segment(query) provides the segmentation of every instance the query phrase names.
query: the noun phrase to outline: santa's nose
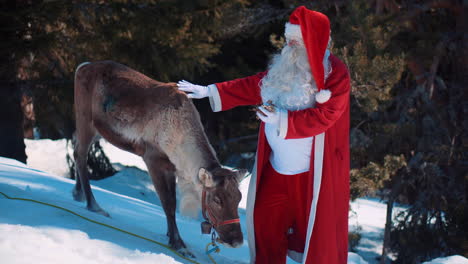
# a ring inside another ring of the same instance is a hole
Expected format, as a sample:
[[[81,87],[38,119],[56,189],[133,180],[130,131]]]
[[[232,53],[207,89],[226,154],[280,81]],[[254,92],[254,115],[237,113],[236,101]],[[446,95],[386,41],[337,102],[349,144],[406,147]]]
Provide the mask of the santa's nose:
[[[300,43],[296,40],[288,40],[287,44],[289,45],[287,46],[296,46]]]

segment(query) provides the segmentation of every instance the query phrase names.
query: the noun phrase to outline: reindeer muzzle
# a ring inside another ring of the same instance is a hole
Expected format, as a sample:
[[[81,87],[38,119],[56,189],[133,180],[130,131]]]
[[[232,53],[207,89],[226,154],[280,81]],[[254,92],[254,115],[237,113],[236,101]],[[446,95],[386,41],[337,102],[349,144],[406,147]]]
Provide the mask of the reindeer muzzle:
[[[207,221],[205,221],[201,223],[201,230],[202,234],[209,234],[211,233],[212,225],[212,224]]]

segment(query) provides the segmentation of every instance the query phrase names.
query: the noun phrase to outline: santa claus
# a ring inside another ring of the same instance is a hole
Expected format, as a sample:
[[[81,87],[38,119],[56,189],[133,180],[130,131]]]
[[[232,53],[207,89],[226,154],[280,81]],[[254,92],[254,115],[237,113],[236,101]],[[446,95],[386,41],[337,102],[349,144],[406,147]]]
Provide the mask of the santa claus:
[[[319,264],[347,263],[349,187],[349,104],[350,80],[346,66],[327,49],[330,37],[330,22],[324,14],[310,10],[302,6],[293,11],[285,28],[286,44],[279,54],[274,56],[267,71],[248,77],[206,86],[195,85],[185,81],[178,82],[179,89],[188,93],[189,98],[200,98],[209,97],[213,111],[224,111],[240,105],[263,105],[258,108],[257,117],[262,120],[260,127],[255,167],[250,182],[247,206],[247,219],[248,239],[252,263],[285,263],[287,255],[297,262]]]

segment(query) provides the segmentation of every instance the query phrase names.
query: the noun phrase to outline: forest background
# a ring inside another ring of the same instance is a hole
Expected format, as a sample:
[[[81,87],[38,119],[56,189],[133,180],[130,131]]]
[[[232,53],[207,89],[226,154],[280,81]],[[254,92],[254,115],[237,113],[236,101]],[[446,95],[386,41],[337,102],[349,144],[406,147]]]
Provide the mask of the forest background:
[[[332,52],[347,64],[352,78],[351,111],[351,197],[374,196],[385,200],[388,205],[383,255],[391,253],[396,256],[396,263],[418,263],[436,257],[457,254],[468,257],[468,210],[467,206],[468,150],[468,102],[467,98],[468,72],[468,2],[463,0],[357,0],[303,1],[195,0],[191,1],[173,0],[110,1],[0,0],[0,60],[0,155],[26,162],[24,138],[72,139],[74,130],[73,95],[74,70],[81,62],[110,59],[127,65],[159,81],[174,82],[183,79],[203,85],[250,75],[265,69],[272,54],[284,45],[284,25],[293,9],[300,5],[325,13],[330,18],[333,43]],[[249,107],[241,107],[227,112],[213,113],[206,99],[194,101],[211,142],[223,164],[237,167],[252,168],[259,124]],[[89,166],[96,179],[115,173],[98,144],[93,147]],[[410,210],[392,219],[391,214],[394,203],[408,204]],[[350,234],[351,248],[359,238],[359,234]],[[70,166],[73,173],[73,162],[70,157]]]

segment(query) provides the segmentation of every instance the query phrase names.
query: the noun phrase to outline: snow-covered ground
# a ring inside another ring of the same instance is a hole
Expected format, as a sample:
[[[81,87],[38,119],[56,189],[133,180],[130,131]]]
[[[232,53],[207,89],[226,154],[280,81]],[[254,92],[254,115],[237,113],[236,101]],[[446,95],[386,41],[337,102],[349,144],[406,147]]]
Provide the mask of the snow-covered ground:
[[[197,257],[192,261],[181,258],[161,245],[89,221],[95,221],[127,231],[167,245],[165,216],[151,182],[146,172],[146,167],[139,157],[122,151],[103,141],[102,146],[112,162],[123,168],[115,176],[99,181],[92,181],[95,196],[102,207],[111,214],[111,219],[87,211],[84,204],[76,202],[70,197],[74,181],[67,178],[68,171],[65,156],[67,151],[71,153],[64,140],[55,141],[47,140],[26,140],[28,160],[28,166],[10,159],[0,158],[0,192],[12,197],[30,199],[59,206],[82,216],[78,216],[63,210],[29,201],[8,199],[0,193],[0,262],[9,264],[30,263],[137,263],[212,263],[205,253],[205,245],[210,242],[210,236],[200,234],[200,220],[190,219],[177,214],[177,222],[182,236],[188,247]],[[348,263],[377,263],[376,257],[381,254],[383,230],[385,221],[385,205],[377,200],[367,199],[359,199],[351,204],[350,229],[361,227],[362,238],[357,250],[358,254],[350,253]],[[249,263],[247,240],[242,247],[234,249],[221,247],[221,252],[211,254],[217,263]],[[240,187],[243,197],[239,209],[243,231],[245,234],[245,209],[248,180],[244,180]],[[466,264],[468,260],[460,256],[453,256],[448,258],[432,260],[429,264]]]

